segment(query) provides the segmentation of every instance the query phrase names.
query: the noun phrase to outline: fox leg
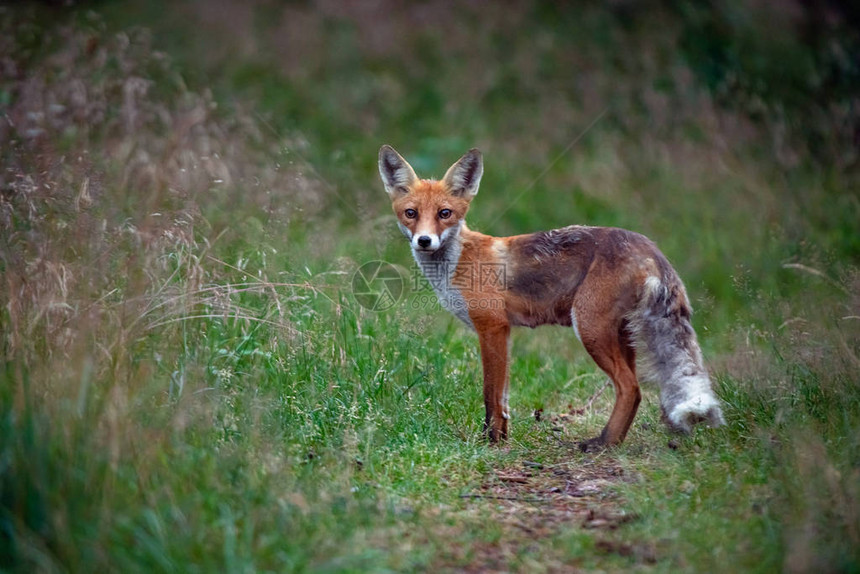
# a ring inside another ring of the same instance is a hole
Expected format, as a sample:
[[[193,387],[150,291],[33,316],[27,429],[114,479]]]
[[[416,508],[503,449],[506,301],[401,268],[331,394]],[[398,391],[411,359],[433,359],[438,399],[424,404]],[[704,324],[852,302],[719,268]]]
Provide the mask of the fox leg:
[[[492,443],[506,440],[508,428],[509,344],[510,326],[506,324],[499,324],[477,329],[480,344],[483,372],[483,390],[485,406],[485,417],[484,432]]]
[[[599,436],[581,443],[582,450],[589,451],[596,447],[609,446],[619,444],[624,440],[638,409],[641,399],[641,394],[635,370],[635,350],[623,324],[619,325],[600,319],[596,321],[585,321],[578,327],[585,348],[601,369],[608,374],[614,385],[616,400],[608,422]]]

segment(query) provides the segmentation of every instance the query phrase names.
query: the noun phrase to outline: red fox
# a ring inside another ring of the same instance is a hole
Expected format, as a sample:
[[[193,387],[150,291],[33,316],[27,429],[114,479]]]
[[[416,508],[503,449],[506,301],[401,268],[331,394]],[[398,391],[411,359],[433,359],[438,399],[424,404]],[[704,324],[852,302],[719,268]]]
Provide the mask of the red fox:
[[[414,257],[444,306],[478,334],[482,362],[485,411],[484,432],[492,443],[507,439],[509,414],[508,401],[511,327],[554,324],[572,327],[587,352],[614,383],[616,400],[608,422],[599,436],[581,443],[583,450],[619,444],[624,440],[642,399],[636,372],[636,355],[642,355],[640,366],[660,384],[663,419],[673,431],[690,432],[694,423],[707,422],[713,427],[725,424],[720,404],[711,387],[691,320],[691,309],[682,280],[653,242],[642,235],[618,228],[574,226],[543,232],[498,238],[471,231],[464,221],[483,174],[482,154],[474,148],[450,167],[441,181],[419,179],[410,165],[391,147],[385,144],[379,151],[379,171],[402,232],[410,241]]]

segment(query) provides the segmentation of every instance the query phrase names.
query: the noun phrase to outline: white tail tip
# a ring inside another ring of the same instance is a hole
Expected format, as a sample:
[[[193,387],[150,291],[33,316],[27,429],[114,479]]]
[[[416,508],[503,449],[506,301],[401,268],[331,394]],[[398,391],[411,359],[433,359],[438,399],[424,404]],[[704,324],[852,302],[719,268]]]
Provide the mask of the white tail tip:
[[[701,394],[675,405],[665,413],[669,424],[674,429],[686,433],[691,433],[693,425],[702,422],[706,422],[712,427],[719,427],[726,423],[718,400],[711,394]]]

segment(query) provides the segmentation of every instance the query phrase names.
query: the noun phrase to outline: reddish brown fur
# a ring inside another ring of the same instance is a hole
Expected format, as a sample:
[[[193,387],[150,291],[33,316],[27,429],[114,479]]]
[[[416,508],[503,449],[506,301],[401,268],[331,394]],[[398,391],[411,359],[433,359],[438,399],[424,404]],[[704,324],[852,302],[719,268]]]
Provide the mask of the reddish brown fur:
[[[558,230],[561,247],[554,252],[541,254],[537,247],[546,234],[540,233],[501,238],[495,238],[472,231],[464,226],[460,235],[464,244],[457,274],[474,276],[457,283],[473,287],[460,290],[468,305],[469,313],[479,337],[483,361],[486,420],[491,439],[504,438],[507,433],[507,405],[504,401],[509,383],[508,370],[508,339],[511,326],[571,325],[571,308],[576,314],[580,338],[588,352],[613,381],[616,393],[616,402],[609,420],[597,443],[616,444],[622,442],[635,415],[641,398],[636,372],[634,347],[625,334],[625,316],[635,307],[641,287],[648,276],[659,276],[662,256],[645,236],[617,229],[574,227]],[[505,266],[504,284],[487,284],[478,276],[483,262]],[[565,244],[565,237],[576,240]]]
[[[451,310],[477,331],[482,357],[486,431],[493,442],[506,438],[508,429],[509,342],[511,326],[573,325],[571,311],[575,316],[577,333],[588,353],[614,382],[616,401],[609,419],[601,434],[583,446],[616,444],[624,440],[642,399],[636,372],[636,352],[629,325],[653,283],[672,292],[673,310],[689,317],[689,306],[682,284],[664,256],[650,240],[634,232],[612,228],[574,226],[547,232],[497,238],[469,230],[464,221],[471,199],[476,195],[483,168],[479,151],[473,149],[452,166],[442,181],[419,180],[406,162],[388,145],[380,149],[380,172],[401,225],[414,237],[424,233],[440,236],[449,229],[449,238],[433,248],[413,242],[413,253],[425,272],[440,262],[456,262],[456,270],[449,284],[433,284],[441,299],[466,306],[468,315]],[[694,366],[701,366],[692,328],[680,339],[691,346]],[[723,421],[715,398],[709,415],[715,425]],[[484,272],[488,267],[502,270],[502,276],[488,282]],[[451,209],[450,217],[442,218],[442,209]],[[407,208],[418,211],[411,218],[406,215]]]
[[[410,193],[402,194],[393,200],[392,204],[401,224],[408,228],[414,234],[427,231],[440,235],[446,229],[456,224],[464,218],[469,206],[469,201],[461,197],[450,196],[443,183],[429,180],[417,180],[410,189]],[[437,218],[438,211],[445,208],[452,209],[453,215],[447,219]],[[410,219],[405,216],[406,209],[416,209],[419,215],[418,219]]]

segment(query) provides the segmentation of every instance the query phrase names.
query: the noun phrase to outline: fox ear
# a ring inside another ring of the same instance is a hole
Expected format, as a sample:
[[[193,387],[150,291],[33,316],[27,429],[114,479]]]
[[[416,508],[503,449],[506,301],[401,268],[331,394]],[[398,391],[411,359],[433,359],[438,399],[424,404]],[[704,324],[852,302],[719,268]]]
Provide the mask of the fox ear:
[[[385,190],[393,199],[397,193],[403,194],[408,193],[410,188],[418,179],[412,167],[389,145],[384,145],[380,148],[378,163],[380,175],[384,185]]]
[[[465,154],[453,165],[449,169],[442,180],[447,186],[451,194],[460,197],[464,197],[470,199],[477,194],[483,171],[482,153],[478,150],[473,148]]]

